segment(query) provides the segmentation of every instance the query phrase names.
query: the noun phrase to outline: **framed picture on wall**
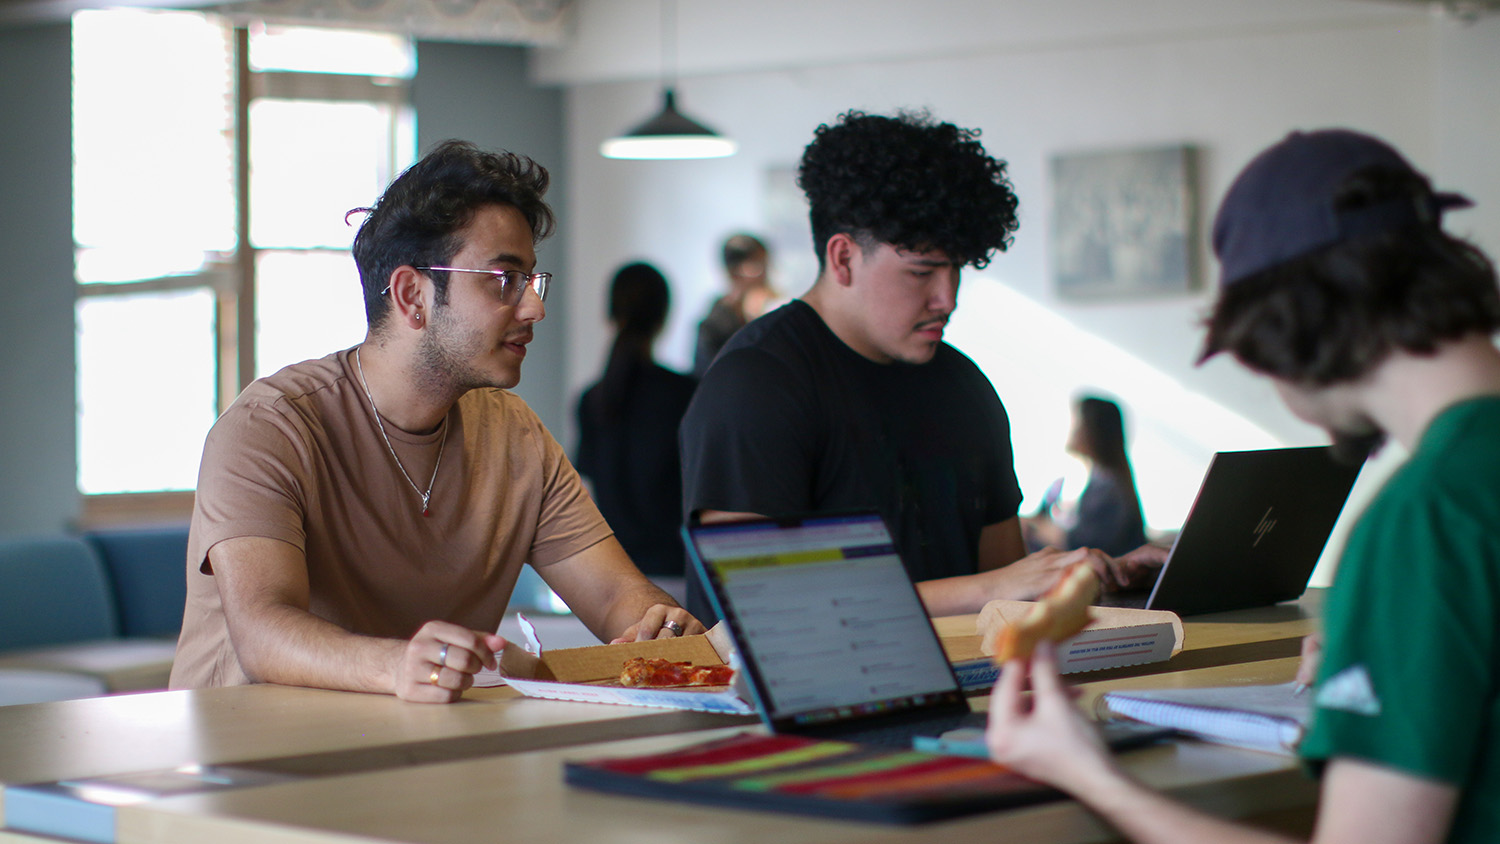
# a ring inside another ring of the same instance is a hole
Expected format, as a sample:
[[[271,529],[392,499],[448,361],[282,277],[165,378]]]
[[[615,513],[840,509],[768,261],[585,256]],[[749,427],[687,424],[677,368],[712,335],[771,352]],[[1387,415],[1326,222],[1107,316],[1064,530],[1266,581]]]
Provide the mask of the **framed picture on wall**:
[[[1052,200],[1052,253],[1055,289],[1060,298],[1081,300],[1134,298],[1188,292],[1196,287],[1197,195],[1194,148],[1184,145],[1057,155],[1051,161]]]
[[[797,165],[771,166],[766,171],[764,202],[765,237],[774,271],[772,285],[785,296],[795,296],[806,290],[817,277],[817,256],[813,248],[809,217],[809,206],[804,193],[796,184]]]

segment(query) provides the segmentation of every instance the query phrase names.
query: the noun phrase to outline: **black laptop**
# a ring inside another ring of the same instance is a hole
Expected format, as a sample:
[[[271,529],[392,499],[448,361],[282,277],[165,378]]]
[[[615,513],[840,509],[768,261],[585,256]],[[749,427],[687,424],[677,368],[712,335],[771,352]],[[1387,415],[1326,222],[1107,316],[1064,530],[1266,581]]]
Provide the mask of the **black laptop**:
[[[960,728],[983,728],[986,714],[972,712],[911,579],[902,564],[886,525],[877,513],[865,512],[810,515],[685,527],[689,556],[718,614],[725,622],[740,654],[742,673],[762,720],[775,733],[887,746],[911,747],[917,738],[933,738]],[[1102,726],[1103,740],[1119,751],[1160,739],[1169,731],[1119,721]]]
[[[864,743],[910,746],[914,735],[936,735],[956,727],[983,723],[983,715],[972,712],[883,520],[875,512],[818,515],[687,526],[684,530],[690,557],[717,612],[727,626],[743,661],[743,674],[761,717],[773,732]]]
[[[1330,446],[1218,452],[1210,463],[1196,499],[1163,567],[1150,590],[1108,594],[1099,603],[1108,606],[1133,606],[1191,615],[1266,606],[1301,597],[1361,468],[1333,459]]]

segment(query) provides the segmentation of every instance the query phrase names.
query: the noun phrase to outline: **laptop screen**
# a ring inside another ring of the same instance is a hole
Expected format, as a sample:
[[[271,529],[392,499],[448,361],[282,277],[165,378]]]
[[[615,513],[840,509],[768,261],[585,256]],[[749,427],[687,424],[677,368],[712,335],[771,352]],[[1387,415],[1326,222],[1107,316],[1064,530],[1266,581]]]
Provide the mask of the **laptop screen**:
[[[687,529],[693,556],[709,583],[709,591],[734,636],[768,722],[794,728],[964,701],[946,656],[881,518],[876,513],[699,525]]]
[[[1157,579],[1146,607],[1190,615],[1267,606],[1302,595],[1362,467],[1337,461],[1328,445],[1216,453],[1210,464],[1196,498],[1162,572]]]

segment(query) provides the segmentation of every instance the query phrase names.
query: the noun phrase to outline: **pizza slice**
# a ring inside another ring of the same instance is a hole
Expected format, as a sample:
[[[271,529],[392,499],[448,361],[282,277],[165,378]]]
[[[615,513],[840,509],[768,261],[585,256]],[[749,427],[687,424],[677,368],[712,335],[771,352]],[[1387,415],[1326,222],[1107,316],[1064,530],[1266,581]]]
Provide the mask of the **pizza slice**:
[[[727,665],[720,664],[716,665],[699,666],[693,669],[691,685],[728,685],[733,679],[734,669]]]
[[[624,661],[619,679],[620,685],[630,687],[658,687],[726,685],[732,680],[733,669],[726,665],[695,666],[690,662],[676,662],[656,657],[635,657]]]

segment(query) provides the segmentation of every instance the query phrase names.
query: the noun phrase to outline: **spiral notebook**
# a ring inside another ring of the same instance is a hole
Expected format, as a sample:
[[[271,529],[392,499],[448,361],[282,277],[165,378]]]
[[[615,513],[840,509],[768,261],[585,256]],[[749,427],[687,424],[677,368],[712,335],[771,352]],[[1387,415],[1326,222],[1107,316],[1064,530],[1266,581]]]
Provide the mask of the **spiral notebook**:
[[[1308,697],[1298,693],[1298,683],[1243,686],[1174,689],[1110,691],[1099,697],[1100,716],[1111,714],[1177,730],[1206,741],[1284,754],[1293,754],[1310,718],[1311,706]]]

